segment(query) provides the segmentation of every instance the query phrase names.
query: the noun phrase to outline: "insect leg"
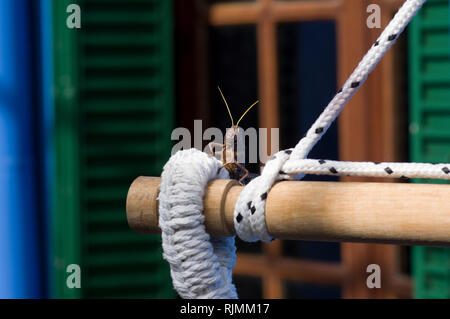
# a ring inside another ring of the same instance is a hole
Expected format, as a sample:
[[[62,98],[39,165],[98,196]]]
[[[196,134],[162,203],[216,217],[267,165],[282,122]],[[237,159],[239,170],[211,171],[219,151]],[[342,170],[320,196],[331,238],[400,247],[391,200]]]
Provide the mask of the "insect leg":
[[[239,179],[240,186],[241,185],[243,185],[242,180],[243,180],[249,175],[249,171],[243,166],[238,162],[235,162],[236,165],[239,166],[240,169],[245,172],[244,176]]]
[[[223,150],[224,144],[214,143],[216,142],[212,142],[208,144],[208,145],[210,151],[210,155],[214,157],[215,157],[216,151],[215,152],[215,147],[221,147]],[[222,157],[220,160],[222,161]],[[223,157],[223,155],[220,156]]]

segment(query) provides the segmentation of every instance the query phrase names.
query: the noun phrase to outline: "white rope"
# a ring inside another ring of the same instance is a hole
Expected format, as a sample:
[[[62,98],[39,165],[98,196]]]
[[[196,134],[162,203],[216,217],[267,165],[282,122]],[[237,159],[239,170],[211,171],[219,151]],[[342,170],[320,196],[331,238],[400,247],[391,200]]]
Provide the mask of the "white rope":
[[[212,237],[205,231],[203,209],[203,198],[207,184],[210,180],[218,178],[229,178],[225,170],[218,171],[223,164],[213,157],[195,149],[178,152],[169,159],[163,170],[159,196],[159,225],[162,231],[163,257],[169,262],[174,287],[182,298],[237,298],[236,290],[232,282],[232,270],[235,264],[235,252],[234,237]]]
[[[305,158],[313,147],[320,139],[339,114],[350,99],[364,82],[379,61],[393,44],[398,37],[426,0],[406,0],[377,40],[367,53],[342,87],[308,131],[305,137],[301,139],[295,148],[279,152],[272,157],[265,166],[262,174],[250,182],[241,193],[236,204],[234,214],[234,223],[237,235],[242,239],[248,241],[268,241],[272,240],[265,223],[265,201],[274,182],[283,179],[291,179],[295,176],[286,174],[302,174],[306,173],[363,176],[369,176],[438,178],[448,179],[448,171],[450,164],[444,164],[434,167],[429,164],[401,163],[388,163],[379,166],[373,163],[328,162],[328,164],[318,160],[306,160]]]
[[[450,181],[450,164],[411,163],[366,162],[348,162],[325,160],[304,159],[302,160],[290,160],[286,162],[281,173],[291,174],[301,172],[305,174],[344,176],[373,177],[379,177],[400,178],[404,180],[408,180],[412,178],[442,179]]]
[[[291,157],[294,159],[301,159],[306,157],[311,149],[320,139],[343,109],[346,104],[364,82],[379,61],[394,43],[401,33],[424,3],[427,0],[407,0],[402,6],[374,44],[363,58],[359,64],[347,80],[342,88],[331,101],[319,117],[307,132],[306,136],[299,141],[294,150]]]
[[[195,149],[177,152],[164,167],[159,198],[159,224],[162,230],[164,257],[170,264],[174,286],[182,298],[236,298],[237,294],[231,278],[235,260],[234,238],[210,238],[204,228],[203,197],[207,184],[212,178],[225,178],[225,170],[217,171],[223,163]],[[295,148],[278,152],[267,162],[261,175],[252,180],[241,192],[235,207],[234,216],[234,223],[237,236],[246,241],[269,241],[273,239],[268,232],[265,221],[265,204],[272,186],[277,180],[291,179],[297,174],[312,174],[412,178],[431,178],[450,179],[450,164],[346,162],[305,159],[311,149],[320,139],[370,73],[381,58],[392,45],[409,22],[426,0],[406,0],[379,38],[362,60],[341,89],[332,100]]]

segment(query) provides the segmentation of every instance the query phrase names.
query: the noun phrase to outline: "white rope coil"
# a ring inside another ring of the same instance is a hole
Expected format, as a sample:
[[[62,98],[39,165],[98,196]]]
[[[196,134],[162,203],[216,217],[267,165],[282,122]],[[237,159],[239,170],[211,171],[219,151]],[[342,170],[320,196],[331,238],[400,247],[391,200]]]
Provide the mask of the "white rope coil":
[[[210,180],[218,178],[229,178],[225,170],[218,171],[223,164],[213,157],[195,149],[178,152],[169,159],[163,170],[159,196],[159,223],[162,233],[163,257],[169,262],[174,287],[182,298],[237,298],[236,290],[232,282],[232,270],[235,264],[235,252],[234,237],[224,237],[216,238],[212,237],[205,231],[203,209],[203,198],[207,184]]]

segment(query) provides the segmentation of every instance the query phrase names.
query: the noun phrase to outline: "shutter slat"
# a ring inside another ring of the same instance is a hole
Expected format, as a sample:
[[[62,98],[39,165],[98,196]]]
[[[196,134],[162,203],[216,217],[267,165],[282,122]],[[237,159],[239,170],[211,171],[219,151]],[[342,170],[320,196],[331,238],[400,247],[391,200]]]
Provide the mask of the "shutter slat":
[[[173,295],[167,264],[162,259],[160,237],[134,234],[128,226],[125,214],[125,201],[129,186],[134,178],[141,175],[159,175],[163,164],[170,155],[173,104],[171,99],[173,87],[171,80],[172,65],[170,39],[171,1],[161,0],[84,0],[83,21],[84,25],[79,37],[80,71],[80,101],[82,152],[83,215],[82,219],[85,232],[83,239],[84,250],[83,263],[86,270],[84,294],[89,297],[169,297]]]
[[[409,52],[410,68],[410,107],[411,129],[410,135],[411,143],[411,161],[418,162],[445,163],[450,161],[450,61],[449,2],[445,0],[428,0],[411,24],[409,35],[410,48]],[[450,248],[438,247],[413,247],[412,262],[415,285],[415,298],[450,298]],[[442,183],[449,183],[442,180],[423,180],[419,182]]]

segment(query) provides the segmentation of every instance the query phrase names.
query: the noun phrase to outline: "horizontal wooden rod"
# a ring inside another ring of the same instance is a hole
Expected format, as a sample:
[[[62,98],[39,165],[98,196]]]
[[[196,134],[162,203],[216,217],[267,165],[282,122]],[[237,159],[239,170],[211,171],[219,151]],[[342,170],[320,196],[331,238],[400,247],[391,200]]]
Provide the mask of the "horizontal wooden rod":
[[[450,185],[435,184],[321,182],[284,181],[274,185],[269,193],[266,204],[266,222],[269,233],[274,237],[279,239],[333,241],[366,242],[412,245],[433,245],[450,246]],[[234,236],[233,210],[238,197],[243,187],[238,185],[235,180],[214,180],[208,186],[204,200],[205,227],[208,232],[216,236]],[[131,185],[127,198],[127,217],[129,225],[134,231],[141,233],[160,233],[158,225],[158,204],[157,199],[160,177],[139,177]]]
[[[305,21],[328,20],[334,20],[340,7],[340,1],[336,0],[327,0],[321,1],[312,0],[308,1],[302,1],[284,2],[282,1],[270,3],[268,7],[259,2],[223,3],[214,4],[209,7],[208,19],[210,24],[214,26],[242,25],[243,24],[257,24],[260,20],[269,16],[276,22],[294,22]]]
[[[209,7],[208,19],[210,24],[214,26],[240,25],[247,24],[257,24],[262,10],[262,6],[258,3],[249,3],[222,3],[214,4]]]
[[[334,20],[336,17],[341,4],[340,1],[333,0],[321,1],[314,0],[312,1],[297,1],[287,2],[281,1],[273,4],[273,14],[275,22],[295,22],[306,21],[329,20]]]

